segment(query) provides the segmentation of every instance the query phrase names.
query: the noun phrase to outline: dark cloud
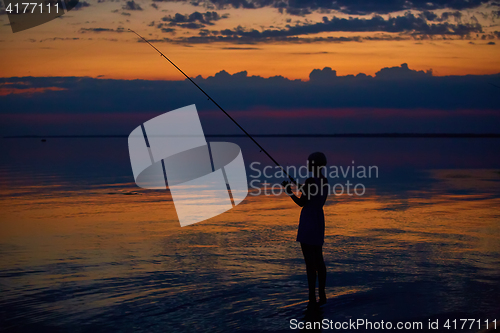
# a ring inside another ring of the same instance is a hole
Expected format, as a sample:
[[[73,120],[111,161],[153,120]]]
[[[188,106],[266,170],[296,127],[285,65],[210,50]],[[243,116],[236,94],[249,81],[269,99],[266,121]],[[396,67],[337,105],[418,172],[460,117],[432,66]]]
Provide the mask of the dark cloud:
[[[448,22],[430,23],[423,15],[417,16],[409,12],[404,15],[386,19],[380,16],[375,16],[369,19],[361,18],[340,18],[335,16],[331,18],[324,17],[322,22],[303,24],[293,26],[289,25],[282,29],[269,29],[263,30],[247,29],[240,26],[233,29],[229,29],[213,32],[207,30],[201,31],[199,36],[193,36],[185,38],[181,41],[189,43],[203,43],[220,41],[238,43],[253,43],[275,41],[299,42],[324,41],[352,41],[388,39],[397,39],[398,37],[383,36],[359,37],[345,37],[309,39],[299,38],[296,37],[325,32],[376,32],[401,33],[411,36],[456,35],[465,36],[471,33],[482,33],[482,27],[479,23],[471,24],[453,24]],[[179,18],[179,23],[186,19],[182,14]]]
[[[311,38],[303,37],[305,38],[293,37],[265,37],[265,38],[250,36],[232,36],[210,35],[205,36],[196,36],[184,37],[174,40],[163,40],[166,42],[172,42],[186,44],[201,44],[223,42],[223,43],[244,44],[249,44],[251,45],[261,43],[285,43],[306,44],[322,42],[349,42],[353,41],[360,42],[364,39],[360,36],[348,37],[319,37]]]
[[[182,23],[174,24],[172,25],[178,26],[183,28],[192,29],[199,29],[205,27],[205,25],[200,23],[191,22],[189,23]]]
[[[114,29],[104,28],[82,28],[81,27],[80,32],[114,32]]]
[[[152,6],[152,7],[158,10],[159,8],[157,4],[154,3],[150,5]]]
[[[378,31],[382,32],[399,33],[403,32],[408,33],[434,35],[440,35],[444,34],[455,35],[464,35],[473,32],[482,32],[482,27],[478,24],[452,24],[447,22],[441,23],[430,23],[422,17],[418,17],[411,13],[407,13],[402,16],[392,17],[385,19],[380,16],[375,16],[369,19],[359,18],[340,18],[335,16],[330,19],[323,17],[323,22],[291,26],[281,30],[265,30],[261,32],[254,30],[250,31],[236,30],[232,33],[242,36],[247,35],[255,35],[260,34],[264,36],[292,36],[317,33],[326,32],[374,32]]]
[[[336,78],[337,74],[335,70],[333,70],[329,67],[326,67],[321,70],[319,69],[315,69],[311,72],[309,76],[310,82],[315,82],[313,83],[322,82],[327,82],[332,80]]]
[[[375,74],[375,78],[379,79],[388,80],[401,80],[411,79],[428,78],[433,76],[432,70],[424,71],[411,70],[405,62],[401,66],[389,67],[383,68]],[[315,69],[310,73],[309,78],[311,83],[318,84],[327,84],[330,82],[334,82],[338,77],[336,71],[329,67],[326,67],[322,69]],[[357,77],[368,77],[365,73],[360,73]]]
[[[439,16],[433,12],[427,11],[425,11],[421,13],[420,12],[419,16],[424,18],[425,20],[434,21],[438,20],[439,18]]]
[[[52,41],[59,41],[57,40],[64,41],[80,40],[80,38],[74,37],[64,37],[66,38],[58,37],[52,37],[54,38],[50,38],[40,39],[39,42]]]
[[[73,10],[79,10],[86,7],[88,7],[91,5],[88,2],[84,1],[79,1],[73,8]]]
[[[411,131],[422,132],[437,130],[443,132],[497,132],[500,125],[500,108],[497,90],[490,83],[500,82],[500,74],[435,77],[432,73],[413,70],[405,65],[384,68],[374,76],[360,75],[338,76],[331,67],[311,71],[311,81],[291,80],[281,76],[266,78],[251,76],[245,71],[233,74],[223,71],[207,78],[197,77],[193,79],[219,103],[239,120],[243,121],[250,132],[276,133],[278,125],[288,133],[310,128],[322,132],[382,132],[389,129],[384,126],[389,122],[394,125],[391,130],[397,132]],[[39,132],[56,134],[71,130],[70,134],[81,133],[109,133],[109,126],[96,129],[91,120],[93,114],[102,117],[112,116],[121,119],[132,119],[118,130],[126,135],[138,125],[140,116],[144,114],[144,121],[157,114],[195,103],[207,132],[222,132],[225,118],[204,95],[193,90],[193,85],[187,80],[177,81],[117,80],[70,77],[21,78],[0,78],[0,113],[5,120],[9,114],[24,115],[19,123],[0,123],[3,135],[25,133],[34,129]],[[77,120],[88,114],[90,120],[84,125],[66,122],[58,127],[49,123],[44,124],[26,123],[27,115],[60,114],[70,120],[73,114]],[[347,124],[342,116],[346,112],[351,115]],[[228,131],[234,133],[238,128],[230,127]],[[368,113],[375,118],[366,119]]]
[[[487,45],[496,45],[496,43],[494,42],[488,42]]]
[[[498,32],[494,32],[492,33],[484,34],[481,36],[481,40],[491,40],[497,38],[498,38]]]
[[[210,93],[234,109],[248,109],[259,104],[271,107],[284,108],[317,107],[358,107],[435,108],[452,110],[457,109],[488,109],[500,111],[497,97],[491,97],[488,82],[497,82],[500,78],[500,74],[490,75],[445,76],[441,77],[433,76],[431,70],[425,72],[411,69],[406,63],[399,66],[382,68],[375,76],[359,75],[338,76],[332,68],[315,69],[310,72],[310,81],[291,80],[281,76],[266,78],[258,76],[249,76],[246,71],[232,74],[222,71],[205,79],[200,76],[193,79],[204,88],[209,88]],[[190,100],[197,97],[193,92],[191,83],[187,81],[106,80],[97,82],[90,78],[2,78],[0,83],[22,82],[34,88],[55,87],[67,89],[70,94],[59,99],[48,96],[48,100],[53,99],[46,111],[54,110],[80,112],[93,109],[90,104],[95,105],[98,111],[106,111],[111,104],[111,111],[121,111],[162,110],[166,108],[164,95],[158,92],[169,92],[169,101],[173,104],[191,104]],[[29,106],[31,102],[18,100],[14,102],[4,98],[0,102],[6,106],[1,112],[13,111],[26,112],[39,109]],[[83,95],[96,97],[84,100],[76,97]],[[136,91],[141,91],[141,98],[137,99]],[[108,101],[101,105],[99,101]]]
[[[301,44],[324,43],[360,42],[365,40],[376,41],[394,41],[409,40],[415,37],[405,36],[392,36],[388,35],[365,37],[360,36],[342,37],[311,37],[283,36],[272,37],[250,36],[226,36],[220,35],[218,31],[214,32],[202,33],[198,36],[182,37],[175,39],[170,39],[166,38],[153,40],[156,42],[164,42],[182,44],[196,44],[217,43],[217,42],[248,45],[267,43],[280,43]],[[137,42],[142,42],[139,38]]]
[[[196,12],[184,15],[179,13],[173,15],[166,16],[162,18],[162,22],[168,22],[168,26],[177,26],[190,29],[198,29],[203,28],[207,25],[214,25],[213,21],[217,21],[228,17],[228,14],[220,15],[214,11],[208,11],[204,13]]]
[[[130,0],[132,1],[127,1],[125,5],[122,8],[122,9],[127,10],[135,10],[142,11],[142,9],[139,4],[135,3],[134,0]]]
[[[286,12],[303,11],[321,11],[336,10],[344,13],[351,14],[362,15],[375,13],[378,14],[386,14],[400,11],[411,10],[415,10],[426,11],[442,9],[463,10],[476,8],[485,4],[492,4],[495,2],[491,0],[414,0],[410,1],[404,0],[392,0],[388,1],[374,0],[307,0],[210,0],[211,3],[220,9],[229,7],[238,8],[251,8],[274,7]]]
[[[427,11],[425,11],[421,13],[420,12],[419,16],[424,18],[429,21],[441,22],[446,21],[452,19],[456,22],[461,22],[463,15],[462,13],[458,11],[450,12],[442,12],[440,16],[433,12]]]
[[[376,78],[389,79],[394,79],[417,78],[424,78],[432,76],[432,70],[424,71],[411,70],[405,62],[399,67],[392,67],[388,68],[388,67],[382,69],[376,73]]]
[[[463,15],[461,12],[457,11],[453,12],[446,12],[442,13],[440,20],[442,21],[447,20],[452,18],[457,22],[459,22],[461,19]]]
[[[252,9],[259,8],[267,6],[269,6],[275,3],[275,1],[269,1],[263,0],[265,1],[257,0],[210,0],[210,2],[219,8],[228,8],[226,7],[241,8]]]
[[[312,13],[312,11],[310,9],[306,8],[297,8],[289,7],[285,7],[283,8],[279,8],[279,12],[282,13],[286,13],[290,15],[299,16],[304,16]]]
[[[121,33],[125,31],[124,28],[111,29],[109,28],[82,28],[79,30],[81,33],[90,32],[94,32],[98,33],[103,32],[116,32]]]

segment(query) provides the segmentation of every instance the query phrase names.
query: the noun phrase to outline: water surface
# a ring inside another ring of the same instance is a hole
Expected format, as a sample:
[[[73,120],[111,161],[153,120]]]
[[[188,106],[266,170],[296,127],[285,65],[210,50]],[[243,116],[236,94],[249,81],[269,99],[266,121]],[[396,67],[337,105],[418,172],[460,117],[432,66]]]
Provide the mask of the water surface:
[[[303,259],[295,239],[299,210],[286,196],[251,196],[231,211],[192,226],[180,228],[169,192],[139,189],[134,185],[125,139],[50,139],[44,143],[34,139],[1,139],[0,190],[0,318],[2,330],[20,332],[179,332],[290,331],[290,319],[312,318],[305,311],[307,288]],[[500,319],[498,300],[500,293],[500,164],[498,139],[401,139],[345,138],[304,139],[271,138],[258,140],[284,165],[302,165],[310,151],[324,150],[332,165],[378,165],[380,177],[362,180],[367,189],[364,196],[330,196],[325,209],[327,223],[324,253],[328,271],[327,284],[328,303],[317,316],[336,321],[361,318],[377,321],[421,321],[463,318]],[[269,166],[267,158],[243,138],[225,139],[217,141],[233,141],[242,147],[249,178],[252,173],[249,164],[256,161]]]

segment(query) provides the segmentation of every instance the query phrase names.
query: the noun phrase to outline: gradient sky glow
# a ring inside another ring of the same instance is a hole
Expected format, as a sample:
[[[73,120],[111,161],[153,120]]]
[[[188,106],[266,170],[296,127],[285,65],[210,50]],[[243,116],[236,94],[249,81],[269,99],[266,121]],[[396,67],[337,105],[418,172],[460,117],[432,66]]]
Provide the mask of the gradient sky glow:
[[[4,10],[0,16],[0,131],[5,135],[126,135],[139,124],[162,113],[196,103],[206,133],[239,134],[238,129],[172,66],[153,49],[128,30],[133,29],[148,39],[199,84],[252,133],[268,134],[359,133],[497,133],[500,126],[500,107],[498,101],[500,82],[500,4],[494,0],[390,0],[334,0],[207,0],[178,1],[162,0],[81,0],[77,7],[59,18],[28,30],[12,33]]]
[[[277,2],[247,1],[232,1],[233,5],[221,0],[192,3],[184,1],[155,1],[147,0],[131,1],[89,0],[80,2],[79,8],[43,25],[16,33],[11,33],[7,15],[0,15],[0,77],[29,76],[83,76],[122,79],[144,79],[177,80],[183,77],[127,29],[133,29],[150,40],[191,76],[209,76],[223,70],[233,73],[246,70],[251,75],[266,77],[281,75],[291,79],[307,80],[312,68],[332,67],[340,75],[364,73],[372,75],[383,67],[390,67],[405,63],[415,70],[433,70],[434,76],[500,73],[499,6],[493,1],[477,1],[472,4],[460,1],[414,2],[395,1],[389,4],[379,1],[361,1],[357,7],[339,2],[284,2],[281,10]]]

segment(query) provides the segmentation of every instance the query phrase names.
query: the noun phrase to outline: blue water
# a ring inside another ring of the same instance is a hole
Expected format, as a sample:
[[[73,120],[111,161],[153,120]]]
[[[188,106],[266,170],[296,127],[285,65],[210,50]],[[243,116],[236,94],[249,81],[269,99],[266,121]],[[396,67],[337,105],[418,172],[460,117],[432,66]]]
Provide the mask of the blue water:
[[[500,139],[403,139],[335,138],[315,139],[279,138],[258,140],[284,165],[302,165],[310,151],[325,151],[331,165],[377,165],[379,177],[361,180],[367,189],[364,196],[331,196],[326,206],[327,226],[324,253],[328,271],[327,284],[328,303],[318,311],[306,311],[307,288],[303,258],[295,239],[299,210],[286,196],[250,196],[236,208],[215,218],[184,228],[179,227],[171,199],[166,192],[139,189],[134,185],[125,139],[49,139],[44,143],[34,139],[4,139],[0,141],[0,289],[0,329],[9,332],[291,332],[290,320],[307,321],[331,320],[337,322],[362,319],[374,322],[422,322],[424,327],[413,331],[428,331],[428,321],[439,321],[439,332],[456,331],[444,327],[445,320],[466,319],[482,320],[471,328],[467,325],[461,332],[477,332],[486,321],[500,320],[500,241]],[[226,139],[241,145],[249,178],[252,173],[249,164],[260,160],[262,166],[270,164],[265,156],[243,138]]]

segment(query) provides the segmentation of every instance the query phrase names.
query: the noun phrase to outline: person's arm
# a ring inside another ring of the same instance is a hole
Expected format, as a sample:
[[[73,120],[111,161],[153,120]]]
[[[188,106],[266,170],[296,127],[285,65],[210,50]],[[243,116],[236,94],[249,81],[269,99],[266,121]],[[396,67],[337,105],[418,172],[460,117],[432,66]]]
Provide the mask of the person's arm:
[[[311,181],[310,179],[307,179],[305,184],[301,186],[299,184],[299,188],[301,192],[301,196],[299,197],[298,197],[292,192],[291,187],[291,183],[287,181],[282,181],[282,185],[285,189],[285,191],[298,206],[302,207],[306,205],[309,197],[307,192]]]

